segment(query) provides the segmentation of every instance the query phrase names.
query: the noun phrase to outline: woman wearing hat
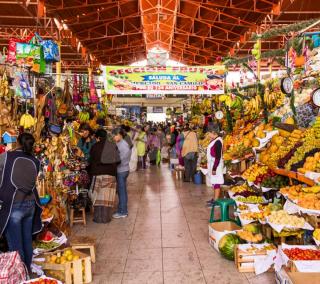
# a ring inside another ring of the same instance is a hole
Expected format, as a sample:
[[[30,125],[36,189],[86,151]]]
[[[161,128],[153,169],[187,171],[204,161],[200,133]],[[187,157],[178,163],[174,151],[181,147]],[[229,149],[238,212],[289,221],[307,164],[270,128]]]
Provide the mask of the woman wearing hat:
[[[212,186],[214,191],[214,198],[208,201],[208,206],[212,206],[213,202],[220,197],[220,187],[224,182],[224,174],[223,176],[224,171],[223,150],[223,139],[219,135],[219,131],[218,126],[214,125],[208,128],[208,133],[206,134],[210,137],[211,141],[207,148],[207,167],[208,171],[207,175]]]

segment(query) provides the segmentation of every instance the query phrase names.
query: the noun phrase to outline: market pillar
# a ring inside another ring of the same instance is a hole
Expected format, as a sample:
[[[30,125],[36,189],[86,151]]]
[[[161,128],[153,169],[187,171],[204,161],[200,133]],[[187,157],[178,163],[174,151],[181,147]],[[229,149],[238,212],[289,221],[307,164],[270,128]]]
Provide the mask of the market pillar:
[[[61,58],[60,61],[56,63],[56,87],[62,88],[61,87]],[[60,59],[61,57],[61,42],[59,42],[61,41],[57,42],[59,49]]]

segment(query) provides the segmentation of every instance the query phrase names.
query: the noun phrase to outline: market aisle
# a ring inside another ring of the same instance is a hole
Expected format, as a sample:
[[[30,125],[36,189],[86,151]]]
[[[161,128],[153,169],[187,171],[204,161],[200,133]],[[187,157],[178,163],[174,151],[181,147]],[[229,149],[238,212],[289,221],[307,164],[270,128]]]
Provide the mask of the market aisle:
[[[114,220],[108,224],[102,225],[89,222],[89,225],[85,228],[78,225],[74,227],[74,233],[84,235],[92,235],[97,237],[97,262],[94,266],[94,283],[215,283],[258,283],[262,281],[266,284],[275,282],[273,274],[265,275],[257,278],[252,274],[239,274],[233,262],[225,260],[208,245],[208,221],[210,210],[204,207],[205,202],[210,196],[210,191],[204,185],[198,186],[191,183],[187,184],[174,179],[167,167],[163,165],[161,169],[152,168],[144,172],[131,174],[129,180],[129,215],[128,219]]]

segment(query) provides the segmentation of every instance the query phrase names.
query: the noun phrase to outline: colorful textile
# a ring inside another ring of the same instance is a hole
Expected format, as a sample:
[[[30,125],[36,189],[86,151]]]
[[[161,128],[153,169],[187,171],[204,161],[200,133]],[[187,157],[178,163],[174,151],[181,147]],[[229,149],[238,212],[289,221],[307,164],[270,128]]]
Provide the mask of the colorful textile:
[[[103,175],[99,176],[95,176],[95,183],[93,195],[94,195],[93,205],[96,206],[102,206],[113,207],[114,205],[116,194],[116,177],[107,175]]]

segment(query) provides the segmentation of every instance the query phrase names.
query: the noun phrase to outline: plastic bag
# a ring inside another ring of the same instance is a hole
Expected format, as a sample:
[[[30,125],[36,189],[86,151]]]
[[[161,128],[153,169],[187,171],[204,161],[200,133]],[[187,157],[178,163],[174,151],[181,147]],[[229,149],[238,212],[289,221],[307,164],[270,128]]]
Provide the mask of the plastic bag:
[[[45,62],[51,63],[54,62],[59,62],[60,60],[60,56],[59,47],[57,43],[52,40],[42,40],[41,43],[41,45],[43,49],[44,58]]]
[[[138,160],[137,149],[135,145],[132,149],[132,152],[130,162],[129,164],[130,172],[135,172],[137,169]]]

